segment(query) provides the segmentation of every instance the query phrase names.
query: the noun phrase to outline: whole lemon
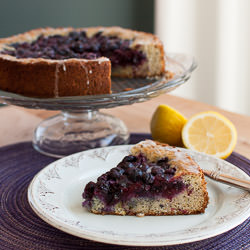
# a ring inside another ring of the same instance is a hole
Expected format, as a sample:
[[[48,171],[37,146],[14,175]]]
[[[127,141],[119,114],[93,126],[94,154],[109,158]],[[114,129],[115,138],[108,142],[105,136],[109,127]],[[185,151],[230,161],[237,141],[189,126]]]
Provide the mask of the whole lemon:
[[[183,115],[171,107],[163,104],[158,106],[152,117],[150,126],[151,130],[152,138],[157,141],[171,145],[176,146],[183,146],[182,139],[182,129],[185,124],[187,120]]]

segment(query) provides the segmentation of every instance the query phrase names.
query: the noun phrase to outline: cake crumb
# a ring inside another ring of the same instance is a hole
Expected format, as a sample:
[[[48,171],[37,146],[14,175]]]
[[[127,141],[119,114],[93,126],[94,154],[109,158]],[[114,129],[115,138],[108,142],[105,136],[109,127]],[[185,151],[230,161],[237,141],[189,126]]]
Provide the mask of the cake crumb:
[[[144,217],[145,216],[144,213],[137,213],[136,216],[139,217]]]

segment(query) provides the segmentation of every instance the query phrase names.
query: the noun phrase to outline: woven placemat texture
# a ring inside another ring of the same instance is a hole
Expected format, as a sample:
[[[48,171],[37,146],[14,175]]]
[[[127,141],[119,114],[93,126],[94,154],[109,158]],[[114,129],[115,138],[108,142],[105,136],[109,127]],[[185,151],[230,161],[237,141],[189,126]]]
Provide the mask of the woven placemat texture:
[[[0,148],[0,249],[84,249],[88,250],[95,249],[116,249],[121,250],[129,249],[133,250],[137,249],[174,250],[216,249],[221,250],[250,249],[250,219],[230,231],[215,237],[206,240],[180,245],[161,247],[133,247],[104,244],[79,238],[62,232],[57,229],[52,227],[42,220],[33,212],[28,203],[27,196],[27,189],[30,182],[36,173],[44,167],[56,159],[49,157],[40,154],[33,149],[31,142],[26,142]],[[250,161],[237,153],[233,153],[227,160],[250,174]],[[131,134],[131,144],[135,143],[145,138],[149,138],[149,134]]]

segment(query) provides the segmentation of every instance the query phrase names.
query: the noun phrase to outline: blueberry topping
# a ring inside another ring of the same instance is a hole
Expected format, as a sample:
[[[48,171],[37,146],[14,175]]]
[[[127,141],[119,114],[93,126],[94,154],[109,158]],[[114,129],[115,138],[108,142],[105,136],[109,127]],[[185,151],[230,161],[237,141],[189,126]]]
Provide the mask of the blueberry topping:
[[[116,36],[103,36],[101,31],[96,33],[91,37],[88,38],[85,31],[76,32],[78,31],[73,31],[66,35],[54,35],[46,37],[44,35],[40,35],[36,40],[30,43],[26,42],[9,44],[13,49],[4,49],[0,53],[10,55],[19,58],[31,58],[60,59],[78,58],[89,59],[95,59],[102,56],[110,58],[113,67],[131,65],[140,65],[146,60],[145,55],[139,50],[140,46],[133,49],[130,48],[131,40],[121,39]]]
[[[162,159],[155,163],[149,162],[144,155],[141,154],[137,156],[130,155],[125,157],[117,166],[101,176],[97,179],[97,183],[91,182],[86,186],[83,196],[86,199],[90,201],[94,194],[108,206],[113,205],[120,201],[122,202],[134,197],[140,196],[145,197],[151,197],[158,196],[170,199],[187,188],[187,185],[182,182],[181,177],[175,178],[176,168],[170,166],[168,158]]]

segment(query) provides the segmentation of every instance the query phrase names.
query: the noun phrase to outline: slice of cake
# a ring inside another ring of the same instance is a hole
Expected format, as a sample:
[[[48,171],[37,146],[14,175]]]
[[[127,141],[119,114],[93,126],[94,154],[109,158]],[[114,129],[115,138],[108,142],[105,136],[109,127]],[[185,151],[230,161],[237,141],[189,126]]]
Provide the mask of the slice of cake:
[[[165,65],[163,45],[161,41],[154,35],[149,33],[135,31],[118,27],[91,27],[78,29],[68,28],[49,28],[32,30],[28,32],[7,38],[0,39],[0,89],[28,96],[39,97],[51,97],[105,94],[111,93],[111,72],[113,76],[130,78],[139,77],[155,77],[165,74]],[[172,74],[166,73],[170,78]]]
[[[155,142],[150,140],[146,140],[139,143],[131,148],[131,154],[127,156],[114,168],[99,177],[96,182],[91,181],[86,186],[83,195],[84,200],[83,205],[91,212],[97,214],[132,215],[142,216],[147,215],[166,215],[189,214],[196,214],[204,212],[208,202],[208,195],[203,172],[195,161],[188,155],[177,148]]]

